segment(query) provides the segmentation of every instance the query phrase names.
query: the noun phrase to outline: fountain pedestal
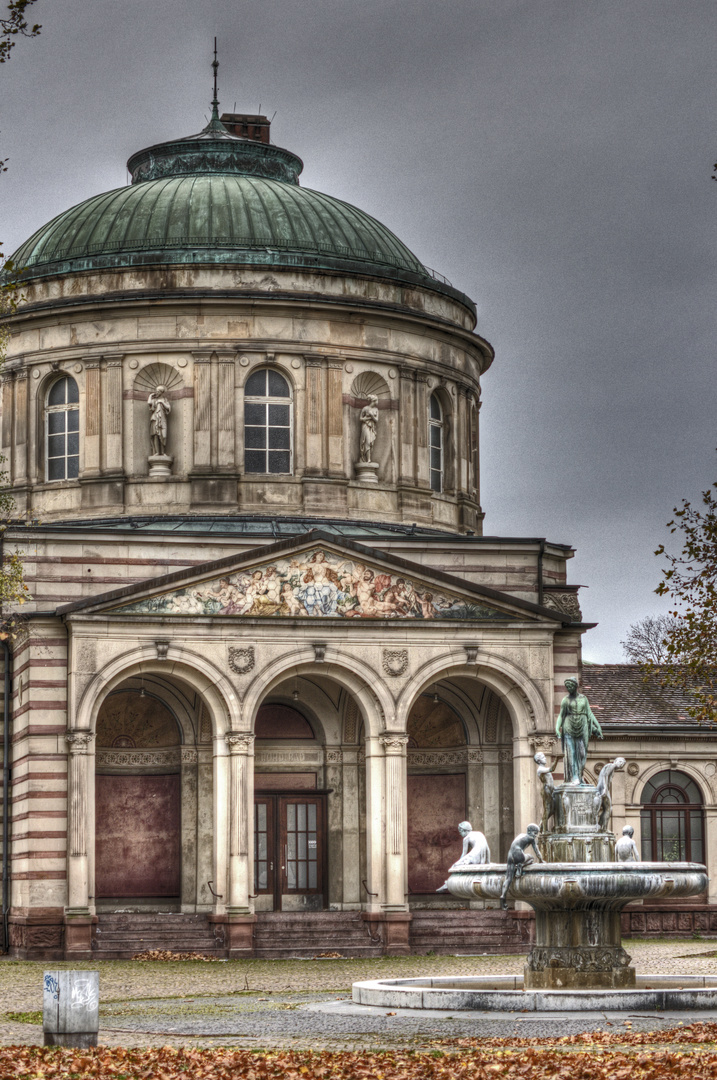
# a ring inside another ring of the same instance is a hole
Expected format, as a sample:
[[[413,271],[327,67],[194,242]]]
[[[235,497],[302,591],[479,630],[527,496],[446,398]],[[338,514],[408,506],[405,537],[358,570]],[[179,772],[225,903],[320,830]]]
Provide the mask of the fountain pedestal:
[[[541,837],[541,851],[547,862],[571,863],[594,862],[613,862],[615,857],[615,838],[612,832],[600,830],[595,822],[595,800],[597,796],[597,787],[592,785],[565,785],[556,786],[554,801],[555,812],[554,816],[555,824],[551,832]]]
[[[575,872],[573,877],[561,875],[560,892],[548,909],[533,903],[536,917],[535,943],[524,966],[524,985],[526,989],[625,989],[636,986],[636,972],[621,942],[620,909],[633,898],[627,895],[616,908],[614,898],[591,894],[599,889],[599,878],[586,879]],[[554,907],[556,901],[564,903]]]

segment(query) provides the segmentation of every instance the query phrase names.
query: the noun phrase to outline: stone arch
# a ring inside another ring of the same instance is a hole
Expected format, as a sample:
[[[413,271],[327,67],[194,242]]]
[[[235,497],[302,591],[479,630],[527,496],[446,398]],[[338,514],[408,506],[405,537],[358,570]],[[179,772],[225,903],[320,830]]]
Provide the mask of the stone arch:
[[[475,665],[466,663],[465,654],[449,653],[431,659],[422,665],[403,689],[396,708],[396,727],[405,731],[407,717],[414,700],[430,685],[442,678],[461,675],[477,679],[500,697],[510,717],[515,735],[528,737],[537,729],[546,726],[539,721],[552,722],[540,692],[531,679],[515,664],[497,654],[488,653],[478,649]]]
[[[250,363],[245,367],[240,365],[237,380],[237,387],[243,394],[246,383],[251,376],[263,369],[274,370],[279,372],[289,385],[292,395],[292,399],[296,401],[296,394],[300,387],[298,377],[300,372],[292,369],[288,360],[284,361],[275,358],[270,360],[265,356],[258,355],[249,357]]]
[[[715,802],[715,791],[712,783],[708,777],[689,762],[681,760],[677,762],[667,759],[649,764],[636,778],[630,777],[629,794],[626,790],[626,802],[641,805],[643,790],[653,777],[663,771],[671,770],[685,773],[697,785],[703,796],[703,802],[705,806]]]
[[[354,657],[350,657],[335,649],[328,648],[320,670],[323,676],[333,680],[355,697],[367,731],[370,735],[377,736],[387,727],[392,727],[393,701],[382,681],[373,669]],[[303,674],[316,671],[317,662],[315,652],[311,647],[304,647],[296,652],[289,663],[284,657],[273,660],[260,670],[247,688],[243,701],[243,729],[253,730],[257,710],[262,701],[276,687],[293,676],[299,677]]]
[[[106,696],[124,682],[134,677],[151,674],[157,675],[170,681],[174,679],[185,682],[199,695],[210,713],[214,735],[223,735],[229,730],[238,729],[240,717],[239,704],[235,691],[222,672],[203,658],[193,654],[190,661],[170,661],[147,657],[147,646],[117,656],[90,680],[82,692],[74,710],[77,729],[95,732],[98,712]]]

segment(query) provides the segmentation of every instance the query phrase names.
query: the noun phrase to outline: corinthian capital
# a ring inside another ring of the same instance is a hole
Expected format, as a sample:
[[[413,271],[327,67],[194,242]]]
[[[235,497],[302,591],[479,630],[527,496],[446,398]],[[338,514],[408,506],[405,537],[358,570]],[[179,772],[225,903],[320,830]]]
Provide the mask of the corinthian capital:
[[[409,740],[409,736],[404,734],[386,734],[379,736],[379,740],[384,749],[387,754],[400,754],[404,753]]]
[[[228,732],[225,738],[231,754],[248,753],[251,751],[255,737],[253,733],[244,733]]]
[[[87,750],[95,736],[93,732],[85,731],[68,731],[65,735],[65,739],[69,747],[70,753],[82,753]]]

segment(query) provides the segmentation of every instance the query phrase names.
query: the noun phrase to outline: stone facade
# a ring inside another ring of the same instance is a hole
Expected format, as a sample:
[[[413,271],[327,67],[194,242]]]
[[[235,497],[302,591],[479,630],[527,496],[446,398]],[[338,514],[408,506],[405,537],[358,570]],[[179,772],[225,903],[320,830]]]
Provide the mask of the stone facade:
[[[265,938],[273,917],[330,919],[358,938],[354,948],[393,953],[431,949],[432,908],[449,915],[457,902],[435,893],[461,846],[455,827],[465,817],[486,834],[495,859],[504,859],[514,832],[540,813],[533,754],[555,752],[554,723],[566,676],[580,671],[583,623],[575,587],[566,582],[571,548],[539,539],[483,537],[478,453],[481,379],[493,359],[492,347],[476,333],[472,302],[424,271],[378,268],[341,255],[254,252],[104,252],[98,244],[77,263],[30,264],[2,378],[2,447],[22,524],[4,540],[23,555],[32,598],[5,677],[11,686],[10,948],[14,955],[41,958],[132,954],[163,912],[166,944],[248,956]],[[622,752],[630,764],[614,783],[615,828],[640,821],[640,792],[651,775],[678,767],[693,776],[703,792],[707,863],[716,858],[713,737],[686,729],[678,736],[668,722],[652,735],[608,724],[587,768]],[[281,410],[282,469],[254,472],[257,384],[284,388],[261,404]],[[484,911],[478,901],[468,923],[498,948],[529,940],[525,912]],[[361,410],[374,400],[378,413],[370,476],[360,469]],[[162,432],[150,427],[150,396],[162,401]],[[67,475],[52,477],[57,459]]]

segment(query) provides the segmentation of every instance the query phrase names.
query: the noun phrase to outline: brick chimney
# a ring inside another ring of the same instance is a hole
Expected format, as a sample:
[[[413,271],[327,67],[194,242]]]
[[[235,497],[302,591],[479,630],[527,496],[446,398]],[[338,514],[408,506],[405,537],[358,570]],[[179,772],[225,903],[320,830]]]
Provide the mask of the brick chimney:
[[[270,143],[270,121],[265,115],[259,115],[223,113],[220,120],[233,135],[268,144]]]

